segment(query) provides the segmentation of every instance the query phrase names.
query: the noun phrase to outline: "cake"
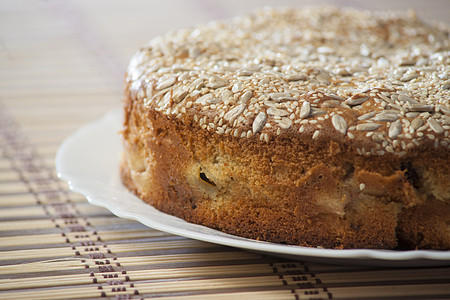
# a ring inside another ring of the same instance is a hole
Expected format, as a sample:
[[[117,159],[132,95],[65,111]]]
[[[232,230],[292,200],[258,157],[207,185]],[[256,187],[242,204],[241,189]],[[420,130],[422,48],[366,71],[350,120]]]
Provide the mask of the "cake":
[[[124,185],[150,205],[165,213],[237,236],[283,244],[340,249],[355,248],[380,249],[450,249],[450,103],[450,49],[449,28],[444,24],[430,24],[420,20],[414,12],[375,12],[329,7],[308,7],[300,9],[267,8],[237,18],[174,31],[153,39],[133,56],[127,70],[125,82],[123,143],[124,149],[120,173]]]

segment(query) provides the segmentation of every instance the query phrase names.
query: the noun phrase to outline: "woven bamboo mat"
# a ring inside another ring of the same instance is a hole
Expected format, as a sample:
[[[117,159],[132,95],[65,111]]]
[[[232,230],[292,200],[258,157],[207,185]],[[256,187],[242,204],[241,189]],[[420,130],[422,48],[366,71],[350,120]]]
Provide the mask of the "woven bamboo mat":
[[[104,1],[4,1],[0,3],[0,299],[90,299],[108,297],[119,299],[139,299],[156,297],[167,299],[416,299],[450,299],[450,267],[417,268],[385,268],[326,265],[299,261],[290,261],[188,239],[153,230],[133,221],[117,218],[106,210],[88,204],[83,197],[68,190],[67,185],[56,178],[53,162],[57,148],[63,139],[83,124],[98,118],[105,112],[120,105],[123,72],[130,55],[151,37],[177,27],[187,26],[217,18],[223,18],[254,8],[254,2],[192,0],[188,1],[145,2],[135,1],[120,2]],[[425,16],[443,20],[449,15],[449,2],[433,1]],[[361,6],[366,2],[354,1],[354,5]],[[410,5],[423,5],[416,1]]]

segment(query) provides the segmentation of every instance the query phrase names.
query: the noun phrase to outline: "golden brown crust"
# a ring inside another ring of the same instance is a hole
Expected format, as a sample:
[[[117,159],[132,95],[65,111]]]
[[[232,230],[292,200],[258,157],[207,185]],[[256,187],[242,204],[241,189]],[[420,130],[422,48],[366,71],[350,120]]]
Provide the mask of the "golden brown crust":
[[[258,90],[238,91],[231,79],[216,78],[203,85],[199,79],[188,80],[186,67],[178,67],[182,73],[176,77],[164,77],[158,81],[150,76],[158,76],[162,67],[151,61],[147,65],[132,63],[125,92],[124,157],[122,164],[123,183],[145,201],[162,211],[195,223],[218,229],[225,232],[255,239],[306,246],[333,248],[380,248],[391,249],[399,247],[418,248],[450,249],[449,218],[450,203],[448,139],[445,110],[449,103],[441,102],[430,115],[431,101],[412,107],[405,104],[405,112],[395,113],[378,105],[377,99],[385,90],[379,88],[369,92],[358,92],[343,100],[337,95],[319,95],[320,91],[308,92],[301,95],[270,94],[267,107],[258,111]],[[433,137],[419,139],[422,135],[405,125],[413,123]],[[221,105],[229,100],[226,90],[237,94],[229,104]],[[220,101],[216,99],[216,87],[224,89]],[[300,108],[292,111],[292,118],[284,114],[291,106]],[[169,56],[186,59],[182,53]],[[429,110],[425,113],[412,111],[417,109]],[[321,74],[307,73],[320,79]],[[366,121],[367,113],[374,120]],[[314,103],[321,104],[322,113]],[[343,82],[334,81],[337,88]],[[358,101],[365,102],[359,109]],[[189,86],[194,86],[193,92],[189,92]],[[275,100],[280,104],[271,106]],[[297,79],[292,73],[289,78]],[[437,219],[428,216],[432,213]]]

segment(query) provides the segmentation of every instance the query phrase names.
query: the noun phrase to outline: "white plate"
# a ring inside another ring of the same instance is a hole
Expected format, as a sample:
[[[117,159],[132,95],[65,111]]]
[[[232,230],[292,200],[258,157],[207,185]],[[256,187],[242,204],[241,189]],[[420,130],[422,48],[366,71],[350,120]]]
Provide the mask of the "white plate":
[[[213,243],[294,259],[336,264],[370,265],[383,266],[417,266],[450,265],[450,251],[403,251],[356,249],[343,250],[311,248],[263,242],[230,235],[206,227],[193,224],[159,211],[147,204],[131,193],[120,183],[118,165],[120,154],[122,150],[119,133],[121,126],[122,115],[121,110],[117,109],[109,112],[99,120],[81,128],[65,140],[59,149],[56,158],[56,167],[58,175],[62,179],[67,180],[71,189],[86,196],[89,202],[95,205],[105,207],[117,216],[138,221],[152,228],[173,234]]]

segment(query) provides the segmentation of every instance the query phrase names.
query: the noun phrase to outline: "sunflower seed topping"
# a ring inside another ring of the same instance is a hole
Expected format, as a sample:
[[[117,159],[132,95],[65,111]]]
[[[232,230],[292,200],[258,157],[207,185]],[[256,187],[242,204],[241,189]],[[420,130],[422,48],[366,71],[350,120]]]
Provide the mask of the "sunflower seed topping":
[[[224,115],[224,119],[230,122],[234,121],[236,118],[240,116],[245,109],[246,106],[243,104],[239,104],[233,108]]]
[[[252,126],[252,130],[254,134],[260,132],[266,123],[267,119],[267,115],[263,112],[260,112],[256,117],[253,122]]]
[[[432,112],[434,108],[432,105],[414,104],[413,104],[409,106],[409,110],[411,111],[420,112]]]
[[[402,130],[402,125],[399,119],[393,123],[391,125],[389,128],[389,133],[388,131],[389,136],[391,139],[395,139],[398,137]]]
[[[306,80],[308,77],[304,74],[296,73],[298,74],[292,74],[286,75],[285,79],[288,81],[293,81]]]
[[[216,77],[211,77],[206,85],[208,88],[215,89],[229,85],[227,84],[229,83],[225,80],[220,79]]]
[[[159,91],[160,90],[162,90],[172,86],[176,83],[177,80],[176,77],[170,77],[166,79],[159,83],[158,84],[155,89]]]
[[[174,103],[178,103],[180,102],[187,96],[188,92],[189,91],[182,90],[181,91],[177,91],[173,96],[173,99]]]
[[[443,127],[434,119],[430,118],[427,121],[427,122],[430,127],[435,133],[440,134],[444,132],[444,131]]]
[[[361,131],[372,131],[377,129],[382,126],[380,125],[382,124],[374,123],[361,123],[363,124],[359,124],[356,126],[356,130]]]
[[[267,110],[267,114],[275,116],[283,117],[284,116],[288,116],[289,114],[289,112],[285,110],[272,107],[269,107]]]
[[[271,93],[270,95],[269,93],[269,98],[276,102],[291,101],[296,100],[296,98],[292,97],[291,96],[289,93]]]
[[[383,112],[383,113],[378,114],[374,117],[373,118],[374,121],[388,122],[392,122],[397,120],[399,117],[399,115],[395,113],[387,113]]]
[[[332,124],[336,130],[345,135],[347,131],[347,123],[343,117],[337,114],[331,118]]]
[[[250,100],[253,95],[252,91],[247,91],[240,97],[239,102],[242,103],[246,103]]]
[[[369,99],[369,97],[367,96],[361,96],[363,97],[358,97],[352,98],[345,100],[345,104],[349,105],[350,106],[354,106],[359,105],[363,103]]]
[[[380,13],[362,13],[356,10],[342,10],[334,8],[313,9],[313,8],[286,11],[277,9],[263,10],[252,15],[234,19],[229,23],[221,21],[204,26],[172,32],[153,40],[134,56],[128,68],[126,78],[128,97],[143,104],[144,108],[177,118],[184,122],[191,114],[193,122],[212,133],[248,139],[264,143],[284,134],[297,135],[301,139],[324,137],[334,133],[336,138],[349,142],[362,156],[406,155],[431,142],[431,146],[450,148],[450,72],[447,65],[448,32],[439,26],[429,25],[405,15]],[[391,34],[389,42],[378,34],[375,24],[383,23]],[[333,17],[333,22],[317,22],[312,20],[329,19]],[[308,34],[303,28],[310,28],[314,34]],[[342,43],[343,30],[346,35],[346,42]]]
[[[358,117],[358,120],[362,121],[365,120],[372,118],[374,115],[375,117],[375,112],[371,112],[367,113]]]
[[[405,82],[411,81],[411,80],[416,78],[419,77],[419,74],[415,73],[413,74],[407,74],[403,75],[401,79],[400,80],[400,81]]]
[[[300,113],[299,117],[303,119],[308,118],[309,114],[310,114],[311,108],[310,103],[308,101],[304,101],[301,107]]]
[[[288,129],[292,126],[293,122],[290,118],[284,117],[278,122],[279,127],[281,127],[283,129]]]

